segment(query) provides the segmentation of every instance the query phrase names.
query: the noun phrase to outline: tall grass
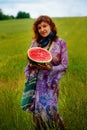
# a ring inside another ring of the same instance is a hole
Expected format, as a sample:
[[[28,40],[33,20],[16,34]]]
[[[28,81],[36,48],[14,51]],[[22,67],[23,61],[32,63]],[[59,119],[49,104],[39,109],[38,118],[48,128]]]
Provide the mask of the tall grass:
[[[24,20],[16,20],[0,21],[0,130],[32,130],[34,129],[32,119],[32,115],[21,110],[20,106],[20,102],[23,89],[24,79],[25,81],[23,71],[26,64],[26,53],[32,39],[33,34],[32,29],[33,19],[26,19]],[[87,30],[86,31],[87,23],[87,17],[79,17],[77,18],[55,18],[54,20],[58,28],[58,35],[67,41],[68,55],[69,61],[68,70],[67,72],[60,81],[60,85],[59,106],[59,111],[62,116],[63,117],[68,130],[87,130],[87,98],[87,66],[87,54],[86,50],[87,44],[87,36],[86,38]]]

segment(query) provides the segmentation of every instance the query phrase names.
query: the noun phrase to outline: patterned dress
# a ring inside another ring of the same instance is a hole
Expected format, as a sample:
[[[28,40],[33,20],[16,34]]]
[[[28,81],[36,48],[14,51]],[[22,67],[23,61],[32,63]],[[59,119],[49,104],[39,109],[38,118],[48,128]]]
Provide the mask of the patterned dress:
[[[34,96],[35,100],[34,100],[35,102],[35,114],[40,114],[43,120],[45,121],[49,119],[55,119],[58,113],[58,101],[59,85],[59,81],[64,73],[65,73],[68,65],[67,50],[66,46],[66,42],[60,38],[58,38],[50,52],[51,52],[52,56],[52,60],[50,64],[51,64],[52,68],[50,71],[46,70],[39,70],[37,82],[36,87],[35,98]],[[31,47],[35,47],[39,45],[40,44],[35,41],[34,41],[31,43]],[[25,68],[25,76],[28,76],[29,65],[28,64]],[[31,76],[34,75],[35,71],[36,70],[32,70],[31,72]]]

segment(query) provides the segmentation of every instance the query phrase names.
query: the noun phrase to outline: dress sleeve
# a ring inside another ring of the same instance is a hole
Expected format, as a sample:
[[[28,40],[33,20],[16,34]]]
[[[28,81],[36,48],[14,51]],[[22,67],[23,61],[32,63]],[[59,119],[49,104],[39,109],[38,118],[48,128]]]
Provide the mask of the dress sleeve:
[[[66,43],[63,39],[61,42],[60,49],[61,47],[61,53],[60,51],[61,57],[61,61],[59,65],[53,66],[53,69],[52,67],[53,71],[62,72],[67,70],[68,66],[68,55],[67,50]]]
[[[47,85],[49,86],[53,86],[55,83],[56,87],[58,84],[58,80],[60,80],[62,76],[63,76],[66,71],[68,67],[68,56],[67,51],[66,42],[62,40],[60,44],[60,51],[61,49],[60,53],[61,57],[61,61],[60,64],[53,66],[49,74],[47,81]]]

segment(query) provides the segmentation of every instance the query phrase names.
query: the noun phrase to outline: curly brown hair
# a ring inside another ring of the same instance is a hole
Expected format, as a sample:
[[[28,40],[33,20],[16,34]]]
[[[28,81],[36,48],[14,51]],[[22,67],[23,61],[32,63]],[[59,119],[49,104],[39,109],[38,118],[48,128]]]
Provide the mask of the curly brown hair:
[[[42,38],[38,31],[38,24],[42,23],[40,22],[45,22],[49,24],[51,28],[52,33],[53,31],[54,37],[53,39],[55,42],[58,36],[57,35],[57,29],[54,22],[53,21],[50,17],[45,15],[42,15],[38,17],[35,21],[33,25],[34,37],[33,37],[38,43]]]

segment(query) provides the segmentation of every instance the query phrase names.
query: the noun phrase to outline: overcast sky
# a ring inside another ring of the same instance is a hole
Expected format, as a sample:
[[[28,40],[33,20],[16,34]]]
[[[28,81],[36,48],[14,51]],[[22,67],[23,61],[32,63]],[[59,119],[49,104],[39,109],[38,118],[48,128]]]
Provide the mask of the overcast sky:
[[[16,16],[17,12],[20,11],[24,11],[28,13],[29,12],[31,17],[34,18],[38,17],[40,15],[49,15],[51,17],[60,17],[75,16],[87,16],[87,0],[0,0],[0,9],[2,9],[2,12],[9,15],[13,15]]]

